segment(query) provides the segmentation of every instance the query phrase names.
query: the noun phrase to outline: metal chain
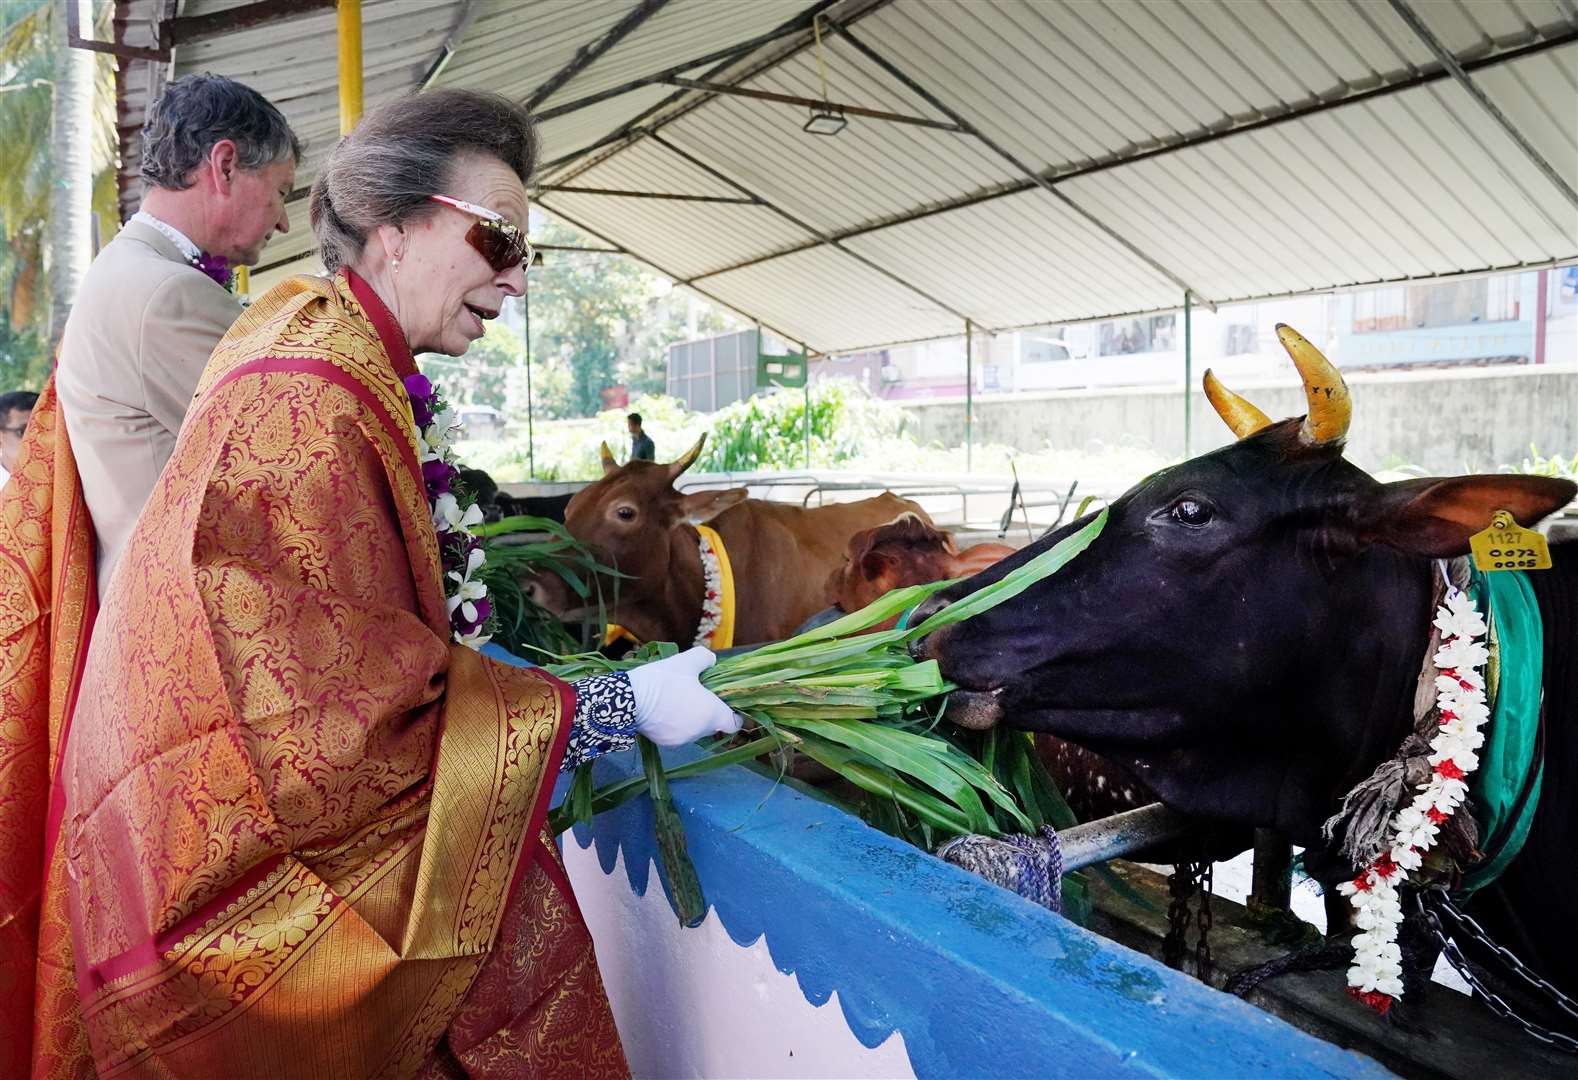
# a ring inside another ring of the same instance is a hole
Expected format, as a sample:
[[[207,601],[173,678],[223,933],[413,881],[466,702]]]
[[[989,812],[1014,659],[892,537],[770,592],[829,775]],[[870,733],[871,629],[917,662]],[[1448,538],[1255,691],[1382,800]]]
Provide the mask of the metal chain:
[[[1541,993],[1571,1018],[1578,1021],[1578,1003],[1548,981],[1533,972],[1511,951],[1495,942],[1474,918],[1460,909],[1447,893],[1437,890],[1430,895],[1429,899],[1470,935],[1493,951],[1513,974],[1517,976],[1531,988]]]
[[[1201,895],[1201,906],[1195,914],[1197,937],[1195,948],[1196,975],[1203,980],[1208,978],[1213,963],[1208,937],[1213,918],[1209,903],[1214,868],[1208,860],[1176,864],[1168,880],[1169,895],[1168,922],[1169,928],[1162,947],[1162,959],[1168,966],[1181,970],[1186,948],[1186,941],[1191,912],[1190,905],[1194,896]]]
[[[1495,1015],[1516,1023],[1537,1040],[1567,1053],[1578,1054],[1578,1038],[1540,1026],[1518,1014],[1504,999],[1488,987],[1473,969],[1455,941],[1447,936],[1436,910],[1438,905],[1479,941],[1490,948],[1522,979],[1543,992],[1565,1012],[1575,1016],[1572,999],[1532,972],[1511,952],[1491,940],[1479,924],[1458,909],[1441,889],[1428,890],[1429,904],[1425,896],[1415,895],[1414,902],[1451,965],[1485,1003]]]
[[[1168,931],[1163,941],[1162,958],[1166,965],[1175,969],[1181,968],[1185,945],[1190,896],[1193,886],[1190,864],[1175,864],[1173,872],[1168,877],[1169,902],[1168,913]]]

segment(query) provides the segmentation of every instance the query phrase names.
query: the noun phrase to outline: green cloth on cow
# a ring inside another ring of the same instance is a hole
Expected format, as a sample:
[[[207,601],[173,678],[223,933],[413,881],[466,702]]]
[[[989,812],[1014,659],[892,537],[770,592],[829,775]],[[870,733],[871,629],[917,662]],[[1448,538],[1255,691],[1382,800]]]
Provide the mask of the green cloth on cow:
[[[1496,669],[1487,742],[1480,750],[1480,766],[1474,777],[1471,795],[1486,857],[1465,874],[1460,891],[1465,896],[1493,882],[1520,852],[1533,821],[1539,797],[1544,763],[1535,764],[1542,699],[1543,625],[1536,600],[1525,573],[1505,571],[1487,573],[1475,572],[1470,588],[1491,625],[1490,639],[1499,646],[1491,667]]]

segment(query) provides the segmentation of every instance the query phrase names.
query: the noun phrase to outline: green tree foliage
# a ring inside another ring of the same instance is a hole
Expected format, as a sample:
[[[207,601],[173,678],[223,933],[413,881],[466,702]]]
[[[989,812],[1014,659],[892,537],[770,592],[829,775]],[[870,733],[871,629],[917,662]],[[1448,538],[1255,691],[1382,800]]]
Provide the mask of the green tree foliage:
[[[632,395],[661,392],[665,385],[668,346],[689,336],[690,299],[642,264],[623,256],[550,251],[529,278],[534,396],[543,416],[591,417],[603,409],[603,390],[622,384]],[[544,244],[575,247],[598,246],[598,242],[547,216],[533,234]],[[734,325],[728,316],[703,303],[696,311],[696,337],[725,332]]]
[[[63,43],[64,7],[53,0],[7,0],[0,4],[0,226],[5,242],[0,247],[0,390],[40,387],[50,367],[50,194],[59,177],[53,161],[51,137]],[[72,194],[91,204],[99,219],[100,237],[111,236],[118,220],[116,210],[113,63],[108,56],[94,54],[93,113],[89,132],[93,186]],[[98,4],[98,33],[107,31],[112,5]]]

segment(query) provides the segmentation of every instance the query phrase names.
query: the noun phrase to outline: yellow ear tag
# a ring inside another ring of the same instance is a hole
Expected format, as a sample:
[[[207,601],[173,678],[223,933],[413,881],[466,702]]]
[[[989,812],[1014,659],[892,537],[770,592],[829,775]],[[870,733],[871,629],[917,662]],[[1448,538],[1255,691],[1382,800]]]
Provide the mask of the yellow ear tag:
[[[1552,566],[1546,538],[1537,531],[1519,526],[1507,510],[1498,510],[1494,513],[1491,526],[1469,538],[1475,568],[1482,572],[1516,570],[1547,570]]]

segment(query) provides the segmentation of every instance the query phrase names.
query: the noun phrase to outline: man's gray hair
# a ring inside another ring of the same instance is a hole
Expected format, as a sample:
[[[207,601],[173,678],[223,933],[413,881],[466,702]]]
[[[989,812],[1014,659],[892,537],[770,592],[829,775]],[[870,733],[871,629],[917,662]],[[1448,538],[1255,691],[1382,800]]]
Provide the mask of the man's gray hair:
[[[289,155],[300,162],[302,145],[278,109],[255,90],[234,80],[210,74],[189,75],[169,83],[150,109],[143,130],[140,176],[148,186],[180,190],[192,186],[191,172],[205,160],[215,143],[228,139],[236,145],[238,167],[251,170],[265,167]]]
[[[325,268],[331,273],[358,260],[369,236],[380,224],[400,225],[423,217],[439,209],[428,197],[451,187],[456,159],[469,155],[492,157],[504,164],[524,183],[529,180],[536,162],[537,140],[532,117],[517,104],[499,95],[443,88],[397,98],[367,113],[349,135],[339,142],[312,188],[308,212]]]

